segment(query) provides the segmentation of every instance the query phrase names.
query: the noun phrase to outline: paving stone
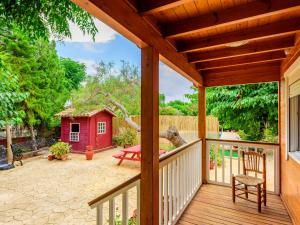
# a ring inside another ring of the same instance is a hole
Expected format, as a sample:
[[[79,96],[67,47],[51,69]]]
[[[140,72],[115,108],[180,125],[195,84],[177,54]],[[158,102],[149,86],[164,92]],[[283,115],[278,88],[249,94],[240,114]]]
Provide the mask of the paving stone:
[[[133,176],[139,172],[139,162],[125,162],[121,167],[116,165],[117,161],[111,156],[120,150],[118,149],[97,153],[92,161],[86,161],[84,155],[72,154],[72,160],[63,161],[49,161],[42,157],[29,159],[24,160],[24,166],[18,166],[11,170],[1,171],[0,178],[0,225],[92,225],[96,225],[96,210],[89,207],[87,202],[100,195]],[[135,192],[129,192],[130,205],[136,205]],[[107,214],[108,210],[106,208],[104,214]],[[117,199],[116,205],[119,204]]]

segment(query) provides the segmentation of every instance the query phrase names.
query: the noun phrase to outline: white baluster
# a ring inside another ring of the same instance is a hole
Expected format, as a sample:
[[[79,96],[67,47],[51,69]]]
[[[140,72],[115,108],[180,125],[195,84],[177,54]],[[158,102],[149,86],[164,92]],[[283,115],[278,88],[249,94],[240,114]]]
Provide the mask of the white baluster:
[[[162,198],[163,194],[162,196],[163,182],[163,177],[162,170],[164,169],[160,168],[159,171],[159,225],[162,225],[162,210],[163,196]]]
[[[218,145],[214,145],[214,149],[213,150],[215,154],[215,169],[214,167],[215,171],[215,182],[219,181],[218,180],[217,177],[217,169],[218,165],[217,165],[218,151]]]
[[[173,212],[172,211],[173,207],[172,206],[172,191],[173,187],[172,182],[172,162],[168,164],[168,185],[169,183],[168,188],[168,196],[169,208],[168,212],[169,210],[169,222],[172,223]]]
[[[163,168],[163,179],[164,183],[163,188],[163,196],[164,206],[163,210],[164,214],[163,218],[164,222],[164,225],[168,225],[168,167],[166,166],[164,167]]]
[[[225,168],[224,153],[224,149],[225,145],[220,145],[222,150],[222,183],[225,183]]]
[[[137,187],[137,225],[140,225],[140,180],[137,184],[136,189]]]
[[[126,192],[122,193],[122,225],[128,225],[128,191],[124,191]]]
[[[114,225],[115,223],[115,198],[113,198],[109,200],[109,225]]]
[[[97,225],[103,225],[103,204],[99,204],[97,207]]]
[[[230,172],[229,177],[230,175],[230,181],[229,181],[231,185],[232,181],[232,159],[233,147],[234,146],[230,145]]]

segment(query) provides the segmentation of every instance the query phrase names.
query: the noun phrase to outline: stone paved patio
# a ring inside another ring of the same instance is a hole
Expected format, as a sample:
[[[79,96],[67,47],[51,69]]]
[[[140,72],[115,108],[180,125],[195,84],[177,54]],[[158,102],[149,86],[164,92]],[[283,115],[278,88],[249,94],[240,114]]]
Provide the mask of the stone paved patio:
[[[63,161],[49,161],[44,157],[32,158],[24,161],[24,167],[18,166],[14,169],[7,171],[0,171],[0,224],[3,225],[55,225],[96,225],[96,214],[95,210],[90,209],[87,203],[89,201],[117,185],[139,173],[139,162],[124,162],[121,166],[117,166],[117,160],[111,156],[120,149],[113,149],[95,155],[94,160],[90,161],[85,160],[85,155],[71,154],[71,160]],[[134,194],[131,194],[130,199],[134,199]]]

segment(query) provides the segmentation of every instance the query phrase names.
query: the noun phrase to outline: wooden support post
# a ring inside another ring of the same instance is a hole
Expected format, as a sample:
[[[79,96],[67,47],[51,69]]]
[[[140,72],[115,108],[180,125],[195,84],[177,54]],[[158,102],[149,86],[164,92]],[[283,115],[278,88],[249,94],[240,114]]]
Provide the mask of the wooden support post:
[[[199,87],[198,90],[198,135],[199,137],[202,141],[202,181],[203,183],[207,183],[206,171],[207,165],[205,165],[209,162],[206,162],[206,102],[205,91],[205,87]]]
[[[141,147],[142,151],[141,158],[141,209],[140,211],[141,225],[158,225],[159,221],[159,74],[159,53],[152,47],[142,48],[142,56],[141,69],[142,77],[141,88],[142,92],[141,107]]]

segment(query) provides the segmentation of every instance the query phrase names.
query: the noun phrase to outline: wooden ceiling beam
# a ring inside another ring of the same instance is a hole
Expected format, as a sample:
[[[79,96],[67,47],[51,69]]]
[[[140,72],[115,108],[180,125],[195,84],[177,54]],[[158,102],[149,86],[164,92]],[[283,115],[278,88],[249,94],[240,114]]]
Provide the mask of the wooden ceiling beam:
[[[226,59],[217,60],[205,62],[197,63],[195,67],[199,70],[208,70],[212,69],[230,67],[244,65],[256,64],[260,64],[266,62],[276,61],[280,61],[287,57],[286,56],[284,52],[283,50],[275,52],[267,53],[262,53],[260,54],[247,56],[237,57]]]
[[[211,48],[222,46],[228,46],[232,43],[242,41],[263,40],[261,39],[267,38],[276,37],[284,35],[291,34],[295,33],[300,30],[300,17],[274,23],[247,29],[225,33],[203,39],[197,39],[185,41],[177,42],[177,48],[179,52],[191,52],[201,50],[207,50]]]
[[[161,58],[169,65],[172,65],[175,70],[197,85],[202,85],[202,75],[196,70],[194,65],[189,64],[185,56],[177,52],[173,45],[164,39],[159,32],[155,29],[141,16],[138,13],[130,3],[124,0],[114,0],[113,5],[111,0],[72,0],[75,4],[84,9],[92,15],[99,19],[127,38],[132,41],[141,48],[147,46],[151,46],[158,50]]]
[[[260,1],[253,2],[235,7],[229,8],[221,11],[183,20],[181,21],[163,25],[164,29],[163,31],[163,35],[168,38],[173,38],[182,36],[190,34],[197,32],[204,32],[209,29],[213,28],[217,28],[238,23],[270,16],[292,10],[300,9],[300,0],[270,0],[269,3]]]
[[[280,62],[271,62],[273,63],[268,63],[256,65],[249,66],[245,67],[246,66],[241,66],[235,69],[228,68],[219,70],[212,71],[208,71],[203,73],[204,81],[204,86],[208,87],[219,86],[237,85],[244,84],[251,84],[265,82],[271,82],[280,80]]]
[[[296,34],[294,47],[288,51],[288,55],[285,60],[282,61],[281,68],[281,76],[284,76],[284,74],[289,67],[293,64],[298,57],[300,57],[300,32]]]
[[[193,0],[139,0],[138,3],[138,10],[141,15],[148,15],[159,12],[165,10],[170,9],[183,4]]]
[[[227,48],[218,50],[203,52],[198,52],[188,53],[187,55],[189,62],[194,63],[200,62],[204,62],[214,60],[230,58],[239,56],[252,55],[268,52],[269,52],[288,49],[293,47],[294,45],[294,35],[292,36],[286,37],[278,39],[278,38],[270,40],[264,40],[260,42],[256,43],[250,43],[243,46],[231,48]]]

